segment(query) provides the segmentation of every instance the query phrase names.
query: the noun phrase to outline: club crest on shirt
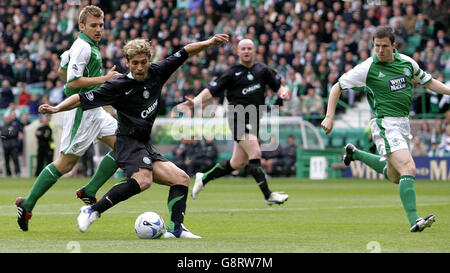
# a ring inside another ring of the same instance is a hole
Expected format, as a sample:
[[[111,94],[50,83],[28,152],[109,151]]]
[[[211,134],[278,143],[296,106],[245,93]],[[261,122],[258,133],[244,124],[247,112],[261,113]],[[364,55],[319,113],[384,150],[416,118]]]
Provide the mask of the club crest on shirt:
[[[151,162],[150,158],[146,157],[143,157],[143,162],[146,164],[151,164]]]
[[[407,76],[411,76],[411,71],[407,68],[405,67],[403,70],[405,75]]]
[[[94,97],[94,95],[92,91],[90,91],[85,94],[87,99],[90,101],[93,101]]]
[[[390,91],[394,92],[403,90],[404,89],[407,87],[407,82],[406,77],[397,77],[399,78],[394,78],[389,80],[389,85]]]
[[[250,73],[248,73],[247,78],[248,80],[252,81],[254,78],[254,76]]]
[[[144,98],[147,99],[150,97],[150,94],[148,90],[144,90],[143,95]]]

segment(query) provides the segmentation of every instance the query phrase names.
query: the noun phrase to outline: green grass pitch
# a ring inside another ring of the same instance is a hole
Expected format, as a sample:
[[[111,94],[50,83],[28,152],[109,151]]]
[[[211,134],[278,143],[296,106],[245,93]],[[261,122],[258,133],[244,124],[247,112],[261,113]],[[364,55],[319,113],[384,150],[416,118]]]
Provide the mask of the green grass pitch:
[[[201,240],[139,240],[134,231],[134,221],[139,214],[148,211],[156,211],[168,222],[167,198],[168,187],[155,184],[148,190],[117,205],[108,211],[84,233],[78,231],[75,221],[82,202],[75,198],[75,190],[87,183],[88,179],[72,178],[62,178],[39,201],[34,209],[28,232],[21,232],[16,224],[17,211],[14,202],[16,197],[26,195],[31,188],[34,179],[11,179],[1,178],[0,183],[0,253],[46,252],[67,252],[78,251],[84,253],[110,252],[187,253],[303,253],[307,252],[322,253],[365,253],[375,251],[386,253],[399,252],[450,252],[450,181],[416,181],[418,214],[423,217],[431,213],[436,214],[436,224],[420,233],[409,233],[409,226],[399,198],[397,185],[384,181],[348,179],[318,181],[269,178],[269,186],[274,191],[283,191],[289,194],[289,200],[283,205],[267,206],[261,193],[253,179],[219,179],[208,184],[197,200],[188,199],[185,224],[193,233],[203,236]],[[101,188],[97,197],[101,197],[118,179],[110,180]]]

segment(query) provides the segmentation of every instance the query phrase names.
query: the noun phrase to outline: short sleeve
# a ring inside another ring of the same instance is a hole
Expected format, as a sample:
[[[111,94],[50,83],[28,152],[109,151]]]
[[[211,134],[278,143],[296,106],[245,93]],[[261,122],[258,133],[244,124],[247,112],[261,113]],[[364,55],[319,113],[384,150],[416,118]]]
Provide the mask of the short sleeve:
[[[63,69],[67,69],[69,62],[70,58],[69,57],[69,51],[65,51],[60,57],[60,67]]]
[[[366,83],[367,75],[371,66],[373,62],[372,56],[365,61],[357,65],[352,69],[345,73],[339,78],[338,82],[341,89],[344,90],[353,88],[362,87],[366,86]]]
[[[67,68],[67,82],[70,82],[74,80],[83,76],[84,70],[89,61],[91,54],[91,49],[89,44],[83,41],[76,41],[70,50],[69,57],[69,62]]]
[[[224,72],[217,78],[210,81],[207,87],[207,88],[210,92],[212,96],[217,97],[221,95],[224,90],[228,89],[231,80],[230,79],[230,73],[231,69],[228,69],[228,70]]]

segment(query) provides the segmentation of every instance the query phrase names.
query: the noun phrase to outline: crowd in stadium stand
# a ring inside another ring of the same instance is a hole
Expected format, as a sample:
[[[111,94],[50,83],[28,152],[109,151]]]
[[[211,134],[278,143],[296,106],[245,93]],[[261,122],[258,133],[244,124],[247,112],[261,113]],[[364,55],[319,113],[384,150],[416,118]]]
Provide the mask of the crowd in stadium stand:
[[[312,0],[269,1],[253,0],[224,1],[218,0],[147,0],[125,1],[0,0],[0,79],[1,83],[0,108],[2,112],[20,109],[18,115],[25,111],[33,118],[38,117],[37,106],[42,103],[56,104],[64,100],[63,83],[58,77],[56,72],[59,65],[59,56],[70,47],[78,32],[77,13],[85,5],[92,4],[100,6],[105,12],[105,31],[100,46],[105,71],[115,65],[120,73],[127,71],[122,47],[125,41],[139,37],[151,40],[154,49],[152,61],[158,61],[173,53],[185,44],[205,39],[217,32],[231,34],[231,42],[223,47],[211,48],[189,60],[189,64],[179,69],[167,83],[163,90],[166,106],[160,114],[170,117],[172,107],[184,100],[184,96],[193,96],[203,89],[212,79],[230,66],[238,62],[236,51],[238,41],[245,37],[253,40],[257,49],[256,60],[267,64],[283,75],[283,82],[294,94],[293,99],[283,105],[274,92],[268,92],[267,104],[281,104],[282,114],[309,117],[314,124],[318,125],[323,114],[329,89],[344,72],[371,56],[372,41],[371,35],[377,25],[390,25],[394,28],[399,51],[409,55],[436,79],[445,82],[450,80],[449,1],[439,0],[346,1]],[[430,95],[425,91],[415,93],[411,114],[430,113],[443,113],[449,108],[450,96]],[[349,106],[353,105],[363,94],[350,90],[341,97]],[[212,102],[220,105],[224,98],[220,98]]]

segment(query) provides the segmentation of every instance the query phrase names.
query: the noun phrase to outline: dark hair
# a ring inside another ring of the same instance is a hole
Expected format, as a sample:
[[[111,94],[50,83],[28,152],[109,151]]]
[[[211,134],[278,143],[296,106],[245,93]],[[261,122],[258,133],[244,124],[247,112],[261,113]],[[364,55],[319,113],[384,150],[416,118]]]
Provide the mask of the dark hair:
[[[373,35],[373,40],[376,38],[386,38],[386,37],[390,39],[391,43],[395,43],[395,36],[392,27],[388,26],[380,26],[378,27],[377,27]]]

